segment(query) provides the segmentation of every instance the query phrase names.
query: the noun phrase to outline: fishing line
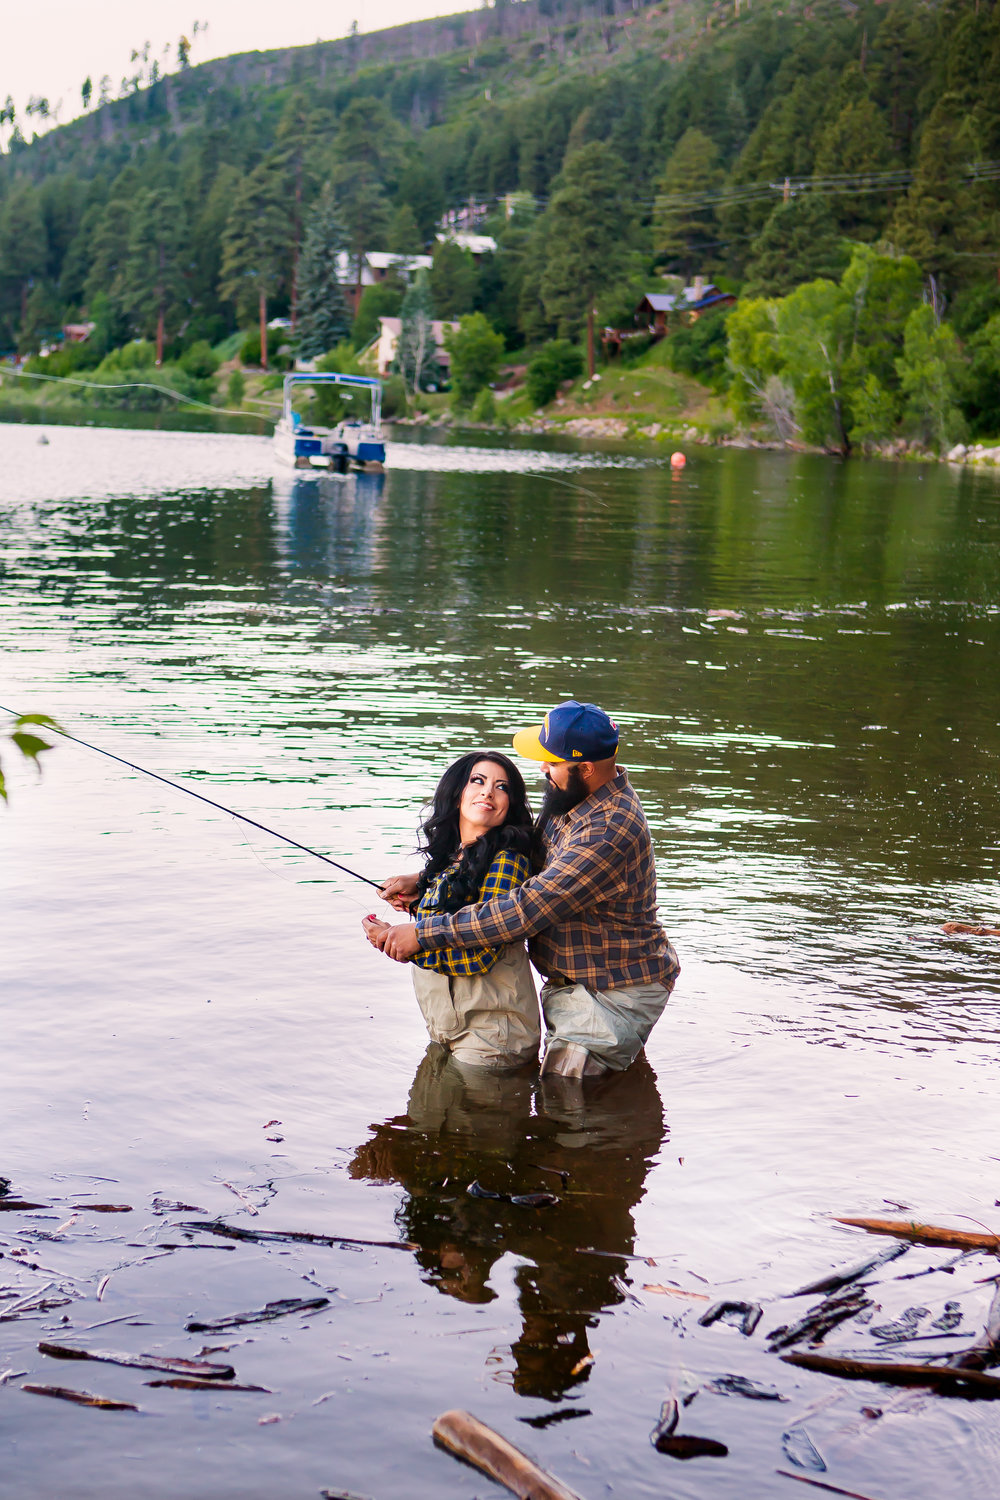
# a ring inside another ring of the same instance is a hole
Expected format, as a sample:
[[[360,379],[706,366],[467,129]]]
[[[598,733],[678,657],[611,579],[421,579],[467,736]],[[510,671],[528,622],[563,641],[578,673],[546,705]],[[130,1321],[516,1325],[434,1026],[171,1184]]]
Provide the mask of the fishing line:
[[[45,727],[75,743],[197,799],[218,810],[321,860],[348,875],[380,890],[380,883],[313,849],[298,842],[290,837],[181,784],[80,738],[53,724]],[[0,711],[16,718],[22,717],[14,711],[0,704]]]
[[[261,413],[219,408],[161,385],[145,382],[102,383],[71,377],[63,377],[37,372],[20,371],[0,368],[0,376],[5,376],[9,379],[33,379],[66,384],[90,389],[120,391],[127,389],[148,389],[165,395],[184,405],[196,407],[217,415],[248,416],[260,421],[271,421],[271,417]],[[269,406],[274,410],[279,409],[276,403],[257,402]]]
[[[303,883],[284,875],[281,871],[269,865],[260,853],[251,843],[245,833],[240,831],[241,840],[263,869],[268,873],[280,879],[285,883],[296,885]],[[363,911],[367,908],[368,902],[362,902],[345,890],[341,889],[336,892],[341,898],[346,899]],[[323,880],[306,883],[334,883],[336,882]]]

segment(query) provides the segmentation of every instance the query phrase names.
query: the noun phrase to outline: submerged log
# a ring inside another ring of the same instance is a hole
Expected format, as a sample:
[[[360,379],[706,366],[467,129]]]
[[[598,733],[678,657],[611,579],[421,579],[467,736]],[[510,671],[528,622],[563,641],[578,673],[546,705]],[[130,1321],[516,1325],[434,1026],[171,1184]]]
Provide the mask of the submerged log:
[[[738,1327],[743,1334],[748,1337],[752,1335],[763,1314],[761,1306],[757,1303],[735,1300],[725,1300],[714,1303],[698,1319],[699,1326],[707,1327],[718,1321],[730,1323]]]
[[[470,1414],[460,1410],[451,1410],[441,1415],[433,1424],[432,1433],[436,1442],[504,1486],[521,1500],[580,1500],[579,1496],[553,1475],[547,1473],[507,1440]]]
[[[190,1230],[197,1230],[233,1239],[259,1243],[280,1242],[314,1244],[333,1247],[344,1244],[412,1251],[419,1249],[416,1244],[406,1241],[390,1241],[356,1238],[303,1231],[277,1231],[253,1230],[230,1225],[221,1220],[205,1221],[187,1221],[180,1227]]]
[[[948,1363],[955,1368],[966,1370],[983,1370],[1000,1359],[1000,1286],[998,1284],[990,1307],[984,1332],[969,1348],[951,1357]]]
[[[862,1217],[837,1217],[834,1222],[862,1229],[869,1233],[891,1235],[917,1243],[950,1246],[996,1252],[1000,1251],[1000,1235],[989,1233],[938,1227],[911,1221],[900,1221]]]
[[[859,1379],[897,1385],[928,1386],[946,1393],[1000,1400],[1000,1378],[986,1375],[978,1371],[910,1363],[893,1363],[842,1356],[822,1355],[802,1352],[780,1355],[782,1361],[799,1367],[852,1379]]]
[[[253,1384],[228,1383],[220,1385],[218,1381],[179,1376],[151,1380],[143,1383],[149,1387],[163,1387],[179,1389],[197,1389],[228,1393],[236,1391],[273,1394],[272,1389]]]
[[[320,1309],[329,1305],[330,1299],[326,1297],[308,1298],[290,1298],[269,1302],[263,1309],[240,1313],[214,1320],[192,1321],[185,1325],[186,1331],[216,1333],[246,1325],[272,1320],[296,1312]]]
[[[130,1368],[151,1370],[170,1375],[194,1377],[217,1381],[231,1381],[235,1376],[235,1370],[233,1366],[200,1360],[159,1356],[148,1354],[130,1354],[111,1351],[89,1350],[42,1341],[37,1345],[39,1352],[58,1359],[71,1360],[85,1360],[110,1363]]]
[[[32,1383],[27,1383],[21,1386],[21,1391],[62,1399],[76,1404],[109,1410],[137,1412],[141,1409],[132,1403],[98,1396],[89,1393],[61,1387]]]
[[[832,1292],[846,1286],[901,1255],[907,1252],[908,1245],[893,1245],[838,1271],[833,1272],[800,1288],[786,1296],[793,1297]]]

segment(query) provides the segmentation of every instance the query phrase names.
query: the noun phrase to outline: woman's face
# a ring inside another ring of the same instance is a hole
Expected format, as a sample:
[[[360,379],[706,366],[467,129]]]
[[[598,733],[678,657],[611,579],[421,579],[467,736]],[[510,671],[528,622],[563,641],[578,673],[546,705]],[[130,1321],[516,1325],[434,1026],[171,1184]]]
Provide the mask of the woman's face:
[[[460,837],[463,843],[471,842],[489,830],[502,826],[507,819],[510,803],[508,778],[502,767],[493,761],[481,760],[474,764],[461,796],[459,810]]]

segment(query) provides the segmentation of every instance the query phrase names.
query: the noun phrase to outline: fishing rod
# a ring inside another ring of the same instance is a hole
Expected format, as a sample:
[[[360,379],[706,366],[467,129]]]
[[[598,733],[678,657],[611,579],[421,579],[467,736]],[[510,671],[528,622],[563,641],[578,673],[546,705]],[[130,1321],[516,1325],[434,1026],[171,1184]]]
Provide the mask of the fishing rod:
[[[69,740],[131,769],[161,782],[241,821],[323,861],[351,877],[380,889],[380,883],[297,841],[180,783],[139,765],[70,733],[53,723],[47,723],[45,727]],[[16,719],[21,716],[1,704],[0,711]]]

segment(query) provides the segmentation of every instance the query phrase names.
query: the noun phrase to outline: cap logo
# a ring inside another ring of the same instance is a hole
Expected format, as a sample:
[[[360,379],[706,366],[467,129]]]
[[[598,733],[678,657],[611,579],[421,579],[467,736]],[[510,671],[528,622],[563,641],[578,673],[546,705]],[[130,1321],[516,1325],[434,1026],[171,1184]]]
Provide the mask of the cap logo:
[[[574,748],[571,752],[571,756],[574,758],[582,758],[582,752]]]

